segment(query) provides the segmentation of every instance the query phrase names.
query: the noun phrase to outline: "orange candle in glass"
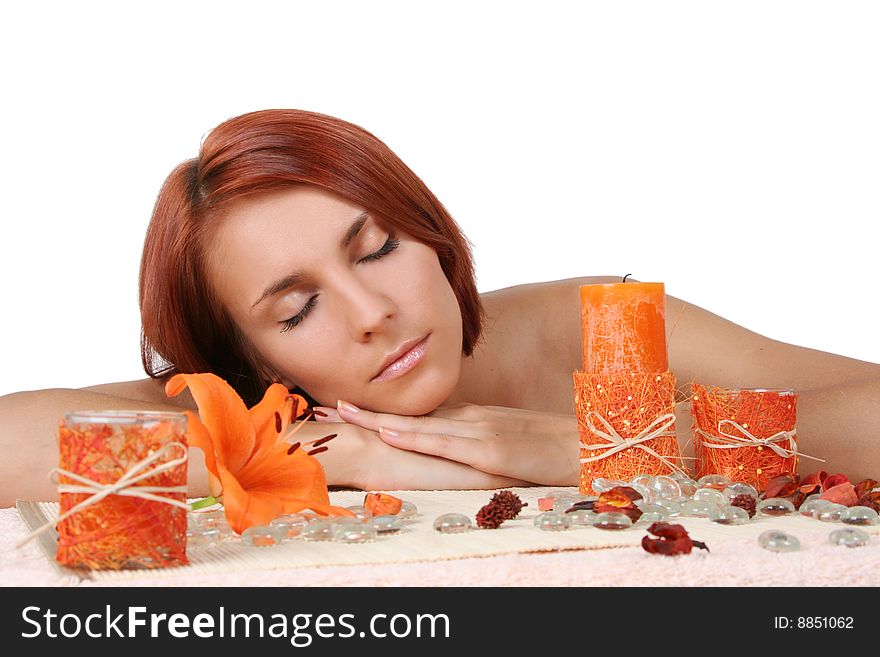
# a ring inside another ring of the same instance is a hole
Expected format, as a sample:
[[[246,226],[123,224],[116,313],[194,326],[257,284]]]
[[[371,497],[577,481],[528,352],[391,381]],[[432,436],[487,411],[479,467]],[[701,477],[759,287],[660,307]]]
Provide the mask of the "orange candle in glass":
[[[583,369],[584,373],[608,375],[633,372],[665,372],[668,368],[665,321],[665,292],[664,283],[622,282],[610,284],[596,284],[580,286],[581,304]]]

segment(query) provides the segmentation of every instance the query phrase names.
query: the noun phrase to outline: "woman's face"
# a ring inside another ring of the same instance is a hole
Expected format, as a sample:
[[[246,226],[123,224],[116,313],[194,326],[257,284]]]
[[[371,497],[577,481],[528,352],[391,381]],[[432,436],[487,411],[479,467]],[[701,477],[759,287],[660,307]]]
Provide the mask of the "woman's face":
[[[288,386],[298,385],[320,403],[334,407],[338,398],[372,410],[412,415],[431,412],[451,395],[458,381],[462,359],[462,320],[457,300],[432,248],[385,224],[382,218],[329,192],[314,187],[297,186],[236,201],[224,216],[209,245],[209,273],[221,302],[257,352],[257,357]]]

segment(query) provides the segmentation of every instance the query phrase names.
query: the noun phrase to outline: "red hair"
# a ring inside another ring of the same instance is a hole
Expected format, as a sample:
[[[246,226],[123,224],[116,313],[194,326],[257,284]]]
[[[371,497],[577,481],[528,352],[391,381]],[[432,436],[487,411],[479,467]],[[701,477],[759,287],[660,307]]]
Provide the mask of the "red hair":
[[[326,115],[298,110],[264,110],[241,115],[219,125],[206,136],[197,158],[182,162],[171,172],[160,190],[145,238],[139,281],[139,298],[142,326],[141,350],[144,369],[151,378],[162,378],[178,372],[213,372],[227,380],[250,405],[260,398],[268,383],[260,374],[258,361],[248,343],[222,307],[207,280],[205,250],[213,226],[227,204],[244,196],[294,185],[310,185],[326,189],[381,216],[385,221],[433,248],[457,298],[463,319],[463,355],[471,354],[481,334],[484,313],[476,286],[471,248],[453,218],[420,179],[380,140],[358,126]]]

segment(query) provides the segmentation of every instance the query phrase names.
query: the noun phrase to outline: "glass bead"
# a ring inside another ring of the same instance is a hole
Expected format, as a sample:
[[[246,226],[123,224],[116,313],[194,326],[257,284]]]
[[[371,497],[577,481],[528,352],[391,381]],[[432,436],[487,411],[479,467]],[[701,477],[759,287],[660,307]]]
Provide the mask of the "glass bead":
[[[668,512],[665,507],[658,503],[649,502],[644,500],[638,500],[633,503],[644,513],[660,513],[668,516]]]
[[[333,540],[345,543],[360,543],[372,541],[377,537],[377,528],[370,524],[358,523],[352,524],[333,524]]]
[[[724,506],[728,504],[728,498],[720,491],[713,488],[701,488],[693,494],[693,500],[696,501],[711,503],[717,506]]]
[[[334,523],[323,520],[311,520],[302,530],[300,534],[301,538],[310,541],[328,541],[333,539]]]
[[[564,512],[575,503],[575,498],[570,495],[564,495],[566,496],[555,497],[553,502],[552,511]]]
[[[685,480],[692,480],[692,477],[686,472],[680,470],[676,470],[668,476],[672,478],[679,482]]]
[[[650,478],[646,486],[649,491],[649,499],[655,501],[661,499],[672,499],[681,496],[681,487],[678,481],[668,476],[656,476]]]
[[[766,549],[777,552],[790,552],[800,550],[800,542],[796,537],[779,530],[766,530],[758,538],[758,542],[760,546]]]
[[[220,529],[213,527],[201,527],[195,526],[186,530],[187,548],[196,547],[205,547],[217,544],[221,539]]]
[[[638,522],[644,524],[651,524],[655,522],[665,522],[667,518],[665,513],[650,511],[648,512],[643,512],[641,516],[639,517]]]
[[[254,526],[245,530],[241,535],[241,540],[246,543],[258,547],[267,547],[279,545],[283,539],[282,532],[275,528],[268,526]]]
[[[681,491],[682,496],[690,499],[693,495],[699,488],[698,484],[692,479],[685,479],[678,481]]]
[[[346,516],[323,516],[322,521],[332,525],[358,524],[362,524],[356,517]]]
[[[710,501],[696,500],[690,500],[681,505],[681,510],[680,515],[688,517],[709,517],[711,513],[720,506]]]
[[[843,528],[831,532],[829,536],[829,543],[836,545],[850,547],[859,547],[867,545],[870,541],[869,535],[865,532],[861,530],[853,528]]]
[[[389,515],[379,515],[371,518],[367,521],[380,533],[390,533],[400,530],[403,522],[395,516]]]
[[[815,493],[809,495],[804,498],[803,502],[808,502],[814,500],[821,499],[821,493]],[[827,501],[829,500],[824,500]]]
[[[723,493],[729,501],[739,495],[746,494],[757,500],[759,496],[759,494],[755,487],[745,483],[735,482],[724,489]]]
[[[649,475],[643,475],[639,475],[633,478],[630,483],[633,484],[637,484],[649,487],[649,482],[653,477]]]
[[[823,522],[840,522],[841,514],[848,508],[843,505],[831,503],[826,506],[822,506],[814,511],[814,517]]]
[[[597,514],[591,511],[583,509],[580,509],[567,514],[570,521],[571,525],[579,527],[583,526],[588,527],[592,526]]]
[[[818,498],[813,498],[815,499],[806,500],[802,503],[798,510],[801,515],[812,518],[816,517],[820,509],[824,508],[832,504],[830,501]]]
[[[672,500],[660,500],[655,504],[665,509],[666,513],[668,517],[680,515],[682,511],[682,507],[680,503]]]
[[[626,483],[621,481],[602,478],[597,478],[592,480],[591,484],[594,491],[598,493],[605,492],[617,486],[627,485]]]
[[[566,514],[553,511],[540,514],[534,518],[534,526],[545,531],[560,531],[570,528],[572,524],[570,514]]]
[[[407,501],[403,501],[401,507],[400,511],[396,514],[399,518],[407,520],[414,518],[418,515],[418,510],[415,504],[411,502]]]
[[[299,514],[288,514],[276,518],[269,523],[269,526],[278,529],[284,539],[289,539],[299,537],[302,531],[308,524],[308,522],[305,517]]]
[[[736,525],[748,523],[750,519],[748,512],[744,509],[729,505],[712,510],[709,516],[710,520],[718,524],[727,525]]]
[[[358,522],[364,523],[368,520],[373,517],[372,512],[368,509],[361,505],[354,505],[346,507],[346,509],[353,512]]]
[[[597,514],[594,520],[593,526],[599,529],[608,530],[623,530],[631,527],[633,523],[627,515],[617,512],[605,512]]]
[[[433,524],[434,529],[442,533],[460,533],[472,529],[473,524],[470,518],[460,513],[447,513],[436,518]]]
[[[792,502],[783,498],[768,498],[757,503],[756,508],[757,513],[769,516],[779,516],[794,513],[795,509]]]
[[[853,506],[840,513],[840,521],[846,524],[853,525],[875,525],[880,523],[880,515],[872,508],[865,506]]]
[[[642,499],[649,500],[651,497],[651,493],[649,489],[645,486],[641,484],[632,483],[627,485],[637,492],[642,496]]]
[[[546,497],[558,498],[563,497],[573,497],[577,495],[577,492],[572,489],[556,489],[552,490],[546,494]]]
[[[717,474],[708,474],[699,478],[696,483],[698,488],[712,488],[719,491],[722,491],[729,486],[734,483],[731,479],[725,476]]]

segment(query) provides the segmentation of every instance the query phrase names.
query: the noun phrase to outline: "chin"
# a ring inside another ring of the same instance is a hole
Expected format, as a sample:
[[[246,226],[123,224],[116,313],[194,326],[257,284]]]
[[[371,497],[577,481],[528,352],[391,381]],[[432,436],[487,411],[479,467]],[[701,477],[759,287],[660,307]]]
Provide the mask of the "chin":
[[[459,370],[441,372],[435,371],[426,372],[423,376],[410,382],[405,381],[405,377],[401,379],[400,384],[395,392],[390,391],[386,398],[376,401],[374,411],[414,416],[427,414],[433,411],[451,396],[458,382]]]

